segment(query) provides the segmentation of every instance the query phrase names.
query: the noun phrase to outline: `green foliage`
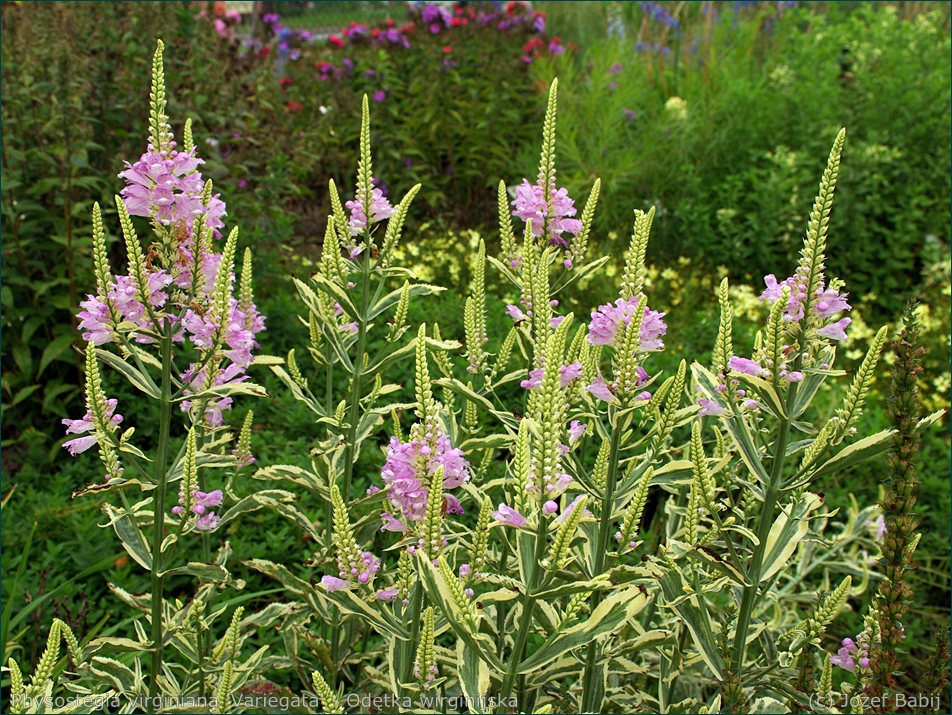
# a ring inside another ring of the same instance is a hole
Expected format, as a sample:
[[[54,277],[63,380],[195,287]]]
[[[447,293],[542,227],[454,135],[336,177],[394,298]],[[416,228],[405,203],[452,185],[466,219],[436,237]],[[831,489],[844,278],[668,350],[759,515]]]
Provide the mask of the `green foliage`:
[[[596,232],[627,232],[628,216],[624,196],[658,208],[653,256],[668,261],[679,255],[701,256],[708,265],[728,265],[734,278],[763,275],[793,261],[825,152],[838,126],[850,127],[839,184],[842,195],[830,227],[831,234],[851,237],[828,256],[830,273],[849,277],[852,294],[871,294],[879,317],[897,312],[926,259],[926,238],[931,234],[948,246],[950,53],[948,8],[933,7],[908,19],[891,6],[829,4],[779,12],[771,2],[735,16],[727,4],[662,3],[681,20],[678,34],[629,6],[628,36],[589,44],[575,57],[568,54],[532,64],[536,76],[545,83],[557,74],[566,94],[558,148],[562,178],[573,197],[585,192],[595,176],[601,177],[605,208],[595,221]],[[571,3],[551,5],[550,22],[575,21]],[[525,173],[531,165],[532,150],[524,148],[520,154]]]

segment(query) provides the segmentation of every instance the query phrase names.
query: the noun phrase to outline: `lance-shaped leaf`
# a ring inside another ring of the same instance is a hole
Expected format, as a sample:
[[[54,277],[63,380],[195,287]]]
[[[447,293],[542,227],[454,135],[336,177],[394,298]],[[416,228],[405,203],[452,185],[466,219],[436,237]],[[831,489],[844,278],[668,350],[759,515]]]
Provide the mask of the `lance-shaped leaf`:
[[[367,321],[372,320],[379,315],[397,304],[403,291],[402,287],[393,291],[382,298],[368,311]],[[422,296],[430,295],[445,290],[443,287],[427,284],[409,285],[408,292],[409,297]]]
[[[355,321],[360,322],[362,319],[357,308],[353,303],[349,295],[341,286],[334,282],[327,279],[319,274],[316,274],[311,277],[316,287],[337,302],[346,314]],[[298,279],[294,280],[299,292],[307,304],[311,295],[314,295],[308,286]],[[316,295],[313,300],[316,301]]]
[[[456,635],[484,661],[496,671],[501,671],[505,669],[495,652],[495,646],[484,634],[480,634],[477,629],[472,627],[469,617],[460,609],[449,586],[445,581],[442,575],[420,549],[414,555],[416,568],[427,596],[439,609]]]
[[[811,480],[816,478],[848,469],[858,464],[888,451],[892,443],[892,437],[895,432],[895,429],[882,431],[854,442],[822,464],[812,473]]]
[[[771,528],[767,539],[760,580],[764,583],[785,566],[801,539],[805,536],[809,528],[809,513],[822,504],[821,498],[815,493],[807,492],[794,505],[785,507]]]
[[[132,558],[141,566],[147,570],[151,570],[152,558],[148,543],[138,526],[128,513],[116,509],[105,501],[102,506],[123,546]]]
[[[759,451],[755,445],[754,439],[749,427],[741,414],[728,410],[720,419],[733,438],[742,459],[752,475],[764,483],[769,482],[769,476],[760,459]],[[697,381],[706,397],[711,400],[720,402],[721,398],[715,390],[717,384],[716,379],[706,368],[696,362],[690,365]]]
[[[98,348],[96,350],[96,357],[104,363],[108,365],[124,376],[132,385],[153,399],[158,400],[161,398],[160,390],[149,376],[126,362],[112,352]]]
[[[522,674],[530,673],[543,667],[566,652],[583,646],[598,638],[614,631],[639,612],[648,603],[648,597],[638,588],[634,587],[613,594],[600,603],[586,620],[549,637],[541,647],[519,665],[517,673]]]
[[[762,378],[735,371],[730,374],[756,393],[756,396],[760,398],[761,403],[767,407],[773,415],[781,419],[785,419],[786,415],[785,408],[779,395],[772,384]]]
[[[674,568],[658,580],[667,605],[677,613],[689,631],[700,655],[714,676],[719,680],[723,679],[724,664],[717,646],[707,611],[697,604],[697,595],[686,596],[681,573]]]
[[[322,417],[326,417],[327,415],[323,407],[310,393],[305,391],[283,368],[277,365],[271,365],[270,368],[275,375],[287,386],[296,400],[303,403],[313,412]]]
[[[561,281],[554,286],[551,292],[552,297],[556,295],[574,283],[593,274],[607,262],[611,259],[611,255],[602,257],[571,271],[563,283]]]
[[[477,704],[483,702],[490,686],[490,674],[486,662],[480,658],[476,652],[466,646],[460,639],[457,643],[457,671],[462,691],[471,712],[477,713],[481,710]]]
[[[474,390],[457,379],[444,377],[432,381],[432,384],[446,387],[469,400],[477,403],[488,410],[494,410],[495,406],[486,398],[478,394]]]
[[[306,598],[313,594],[313,588],[306,582],[293,575],[285,566],[261,559],[244,560],[241,563],[270,577],[280,582],[289,593]]]
[[[410,636],[407,630],[388,612],[387,607],[378,605],[386,602],[376,600],[371,604],[361,598],[352,590],[347,588],[331,591],[319,585],[316,590],[322,596],[340,608],[342,612],[358,615],[372,624],[378,632],[387,633],[400,640],[409,640]]]
[[[163,571],[162,575],[188,575],[197,577],[203,581],[212,581],[217,582],[229,580],[230,575],[228,571],[220,565],[200,562],[190,562],[186,565]]]

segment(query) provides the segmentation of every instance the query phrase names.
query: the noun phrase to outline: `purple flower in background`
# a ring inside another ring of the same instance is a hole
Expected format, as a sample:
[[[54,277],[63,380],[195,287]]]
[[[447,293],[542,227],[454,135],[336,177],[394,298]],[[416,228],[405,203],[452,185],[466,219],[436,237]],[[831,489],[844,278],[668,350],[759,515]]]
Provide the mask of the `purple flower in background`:
[[[623,107],[622,111],[625,115],[631,122],[637,118],[637,113],[634,111]]]
[[[266,24],[270,24],[280,21],[281,15],[277,13],[268,13],[262,16],[262,21]]]
[[[621,72],[624,66],[620,63],[617,63],[608,69],[608,72],[612,74],[617,74]]]
[[[375,102],[381,102],[385,100],[386,94],[384,90],[378,90],[373,93],[372,97]]]
[[[617,88],[617,83],[613,82],[609,82],[608,84],[608,88],[611,90],[616,90]]]

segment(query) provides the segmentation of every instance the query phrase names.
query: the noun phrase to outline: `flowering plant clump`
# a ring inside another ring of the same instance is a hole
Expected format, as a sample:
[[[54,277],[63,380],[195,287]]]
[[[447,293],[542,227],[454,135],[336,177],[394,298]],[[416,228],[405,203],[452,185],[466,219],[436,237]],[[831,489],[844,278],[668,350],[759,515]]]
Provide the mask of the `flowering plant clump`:
[[[151,633],[137,620],[138,642],[109,638],[94,639],[82,648],[64,622],[50,631],[47,649],[29,688],[14,676],[12,699],[47,695],[61,636],[66,640],[77,678],[64,684],[75,693],[104,692],[103,683],[118,682],[98,669],[111,653],[132,650],[147,654],[148,664],[135,663],[135,674],[123,664],[126,697],[179,696],[217,692],[224,698],[244,681],[260,656],[244,664],[238,660],[240,608],[223,640],[213,643],[211,626],[225,609],[202,615],[216,593],[234,582],[225,567],[228,545],[215,558],[208,534],[269,497],[260,493],[222,514],[217,512],[232,495],[228,487],[208,489],[205,472],[210,468],[238,470],[254,461],[250,451],[251,413],[247,413],[235,450],[223,420],[236,395],[264,395],[263,389],[247,381],[257,334],[266,327],[253,299],[250,250],[246,250],[239,280],[235,277],[238,228],[221,238],[226,205],[198,170],[201,164],[186,121],[181,149],[173,139],[167,116],[161,40],[153,61],[148,147],[143,155],[118,175],[127,183],[115,200],[128,260],[127,274],[115,274],[107,260],[104,225],[98,203],[92,206],[92,240],[97,290],[81,303],[79,330],[86,345],[86,412],[81,419],[63,419],[67,435],[79,435],[63,445],[74,456],[97,446],[105,475],[73,496],[119,494],[121,506],[105,501],[101,506],[126,551],[152,578],[151,598],[113,589],[125,602],[149,616]],[[134,427],[126,427],[117,399],[105,396],[101,366],[106,365],[159,405],[157,447],[149,457],[133,444]],[[166,647],[170,643],[198,658],[197,677],[187,676],[182,684],[167,677]],[[188,575],[200,581],[188,604],[165,600],[165,582],[169,575]],[[144,250],[132,217],[148,218],[154,237]],[[177,455],[172,451],[174,412],[184,416],[183,443]],[[177,504],[169,509],[165,498],[175,482],[179,483]],[[145,495],[134,503],[127,495],[136,488]],[[194,547],[186,536],[198,534]],[[26,711],[18,701],[13,712]],[[182,553],[198,549],[202,555]]]
[[[11,700],[50,694],[57,682],[72,693],[214,698],[213,712],[247,707],[228,696],[271,667],[305,673],[311,709],[342,713],[350,704],[341,693],[383,696],[401,713],[432,709],[432,693],[461,698],[477,712],[797,712],[831,700],[834,666],[851,675],[843,694],[888,685],[875,653],[893,654],[902,636],[902,584],[887,585],[870,608],[861,633],[830,656],[822,640],[845,604],[873,580],[869,554],[881,540],[890,572],[900,574],[913,549],[910,516],[888,497],[880,530],[878,507],[828,508],[812,484],[900,445],[903,494],[914,488],[908,462],[919,433],[943,413],[921,418],[904,397],[897,428],[862,437],[856,432],[887,330],[879,329],[834,414],[819,414],[810,404],[825,382],[847,375],[832,366],[851,319],[843,282],[826,276],[827,231],[845,130],[834,141],[793,276],[781,282],[769,274],[761,299],[771,308],[749,357],[734,354],[734,309],[726,277],[716,289],[721,314],[710,365],[684,360],[667,372],[658,366],[675,310],[661,312],[645,260],[655,209],[638,210],[612,299],[576,319],[571,291],[603,270],[612,256],[589,257],[588,244],[601,187],[596,178],[581,213],[556,181],[557,79],[550,85],[537,181],[498,187],[499,251],[493,256],[479,240],[461,325],[408,324],[410,302],[443,291],[398,262],[405,221],[420,184],[392,204],[373,168],[369,95],[363,95],[356,180],[347,202],[332,179],[321,259],[313,276],[292,280],[305,311],[306,349],[283,357],[252,355],[264,323],[252,296],[250,251],[246,251],[235,296],[237,228],[221,239],[226,206],[202,178],[187,122],[179,151],[166,118],[161,42],[154,58],[149,146],[120,176],[128,183],[116,202],[129,260],[127,275],[113,275],[97,206],[92,220],[97,287],[81,316],[86,349],[86,414],[65,421],[71,454],[98,447],[106,478],[79,493],[118,494],[122,507],[102,506],[128,554],[151,575],[148,597],[112,588],[127,604],[150,617],[150,633],[137,621],[136,639],[98,638],[81,647],[67,625],[57,620],[30,685],[10,660]],[[253,463],[250,411],[236,441],[224,424],[236,396],[265,394],[245,373],[254,364],[266,366],[319,425],[309,466],[266,464],[252,474],[259,483],[282,483],[238,499],[229,481],[207,482],[207,469],[239,470]],[[243,513],[267,507],[302,529],[314,553],[305,564],[290,563],[284,554],[242,563],[282,585],[283,597],[245,619],[239,606],[216,645],[212,627],[229,606],[214,599],[226,587],[244,588],[226,569],[229,544],[212,556],[210,536]],[[99,364],[113,368],[159,405],[158,446],[150,457],[133,445],[118,402],[104,393]],[[510,292],[512,324],[497,336],[487,326],[487,282],[496,280]],[[264,658],[265,647],[241,660],[241,646],[253,629],[278,627],[288,654]],[[427,5],[420,10],[432,35],[447,31],[462,13]],[[188,601],[164,599],[170,575],[199,579]],[[148,219],[156,240],[143,252],[131,216]],[[76,672],[54,678],[61,638],[65,640]],[[500,31],[514,28],[525,9],[511,3]],[[178,454],[172,455],[175,414],[184,420]],[[172,557],[192,547],[202,555],[175,566]],[[349,42],[365,41],[367,30],[354,25],[346,35]],[[388,400],[412,382],[406,403]],[[907,354],[906,379],[914,382],[915,364]],[[126,494],[133,486],[145,494],[136,504]],[[165,504],[176,481],[178,502]]]
[[[419,325],[412,340],[403,341],[410,298],[437,292],[394,262],[411,193],[395,206],[373,192],[368,99],[365,95],[355,200],[343,203],[331,182],[331,210],[319,271],[296,286],[308,310],[310,369],[298,363],[294,350],[273,371],[327,428],[308,468],[266,465],[254,477],[307,487],[323,505],[323,517],[311,531],[317,548],[310,563],[320,576],[313,588],[280,564],[256,560],[254,567],[278,580],[324,630],[323,657],[307,661],[324,682],[349,691],[393,692],[403,710],[413,710],[433,687],[479,700],[490,711],[738,710],[748,707],[804,707],[809,694],[827,687],[831,663],[818,648],[822,634],[858,587],[851,575],[868,573],[875,507],[849,509],[837,536],[829,526],[834,514],[808,486],[816,478],[884,452],[890,431],[860,439],[854,433],[886,332],[879,331],[838,412],[811,425],[803,418],[822,382],[844,374],[832,367],[849,304],[841,282],[824,278],[826,229],[844,133],[837,137],[794,277],[781,284],[769,276],[763,297],[772,309],[750,358],[733,354],[731,296],[726,279],[717,289],[722,314],[711,367],[683,362],[671,375],[652,367],[652,354],[664,350],[669,316],[650,307],[646,249],[655,209],[637,213],[615,300],[595,308],[586,322],[558,310],[574,283],[596,273],[609,258],[587,259],[587,244],[600,189],[597,179],[581,213],[555,179],[556,82],[551,83],[538,179],[521,183],[511,198],[504,182],[498,187],[500,251],[495,257],[478,244],[459,342],[445,339],[439,326]],[[514,323],[505,335],[491,336],[486,327],[487,265],[521,297],[504,310]],[[383,424],[391,430],[368,488],[356,493],[354,459]],[[414,402],[381,405],[400,361],[413,357]],[[865,635],[835,663],[862,665],[878,637]],[[284,620],[288,632],[303,643],[315,637],[295,616]],[[767,614],[779,598],[797,604],[778,618]],[[500,395],[519,394],[521,408],[506,409]],[[383,338],[379,353],[368,353],[372,331]],[[432,23],[445,30],[444,14],[433,9]],[[836,587],[816,594],[813,578]],[[525,223],[520,240],[513,231],[513,217]],[[813,548],[810,533],[831,551]],[[406,410],[417,416],[406,432]]]

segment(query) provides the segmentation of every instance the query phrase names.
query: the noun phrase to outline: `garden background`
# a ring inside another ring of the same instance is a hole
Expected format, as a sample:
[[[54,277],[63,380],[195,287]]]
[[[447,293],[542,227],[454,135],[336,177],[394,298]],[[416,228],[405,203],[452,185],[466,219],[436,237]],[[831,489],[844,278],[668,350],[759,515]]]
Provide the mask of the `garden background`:
[[[410,212],[402,249],[420,277],[454,287],[408,321],[439,322],[448,338],[458,338],[472,257],[480,237],[496,246],[496,185],[533,177],[545,96],[553,76],[561,82],[558,150],[561,183],[580,198],[600,176],[603,190],[592,239],[621,260],[635,208],[658,207],[650,249],[652,290],[669,322],[665,370],[684,357],[708,357],[717,329],[716,283],[729,274],[736,305],[758,323],[766,313],[758,301],[763,274],[794,263],[828,147],[841,125],[849,131],[831,224],[829,271],[845,280],[855,309],[846,356],[857,365],[878,325],[894,321],[910,296],[921,298],[926,367],[920,389],[929,410],[949,406],[950,8],[943,3],[536,3],[529,10],[508,4],[449,6],[450,18],[429,25],[403,3],[271,3],[266,16],[219,14],[211,3],[2,3],[2,350],[3,450],[2,575],[5,653],[15,652],[22,666],[35,665],[53,617],[63,618],[81,638],[127,631],[133,616],[109,593],[108,582],[134,593],[146,589],[144,578],[100,525],[103,519],[95,497],[72,501],[69,494],[97,477],[94,460],[67,456],[61,419],[83,411],[75,312],[93,284],[89,215],[94,200],[102,205],[110,229],[122,160],[140,155],[147,132],[149,68],[157,37],[163,38],[173,130],[189,115],[209,175],[255,255],[257,302],[268,321],[261,352],[283,356],[308,336],[290,278],[313,272],[329,210],[327,181],[352,185],[363,93],[372,97],[376,170],[386,192],[398,197],[418,181],[424,188]],[[920,648],[949,617],[949,417],[926,437],[920,461],[922,535],[907,634],[907,671],[914,680]],[[306,464],[318,433],[311,417],[264,368],[256,376],[273,398],[255,409],[253,448],[259,464]],[[246,516],[223,533],[240,559],[275,558],[301,563],[310,555],[293,526],[266,512]],[[886,466],[883,458],[822,486],[831,504],[874,504]],[[886,427],[887,355],[859,432]],[[236,574],[247,581],[244,606],[260,608],[273,598],[274,584],[237,565]],[[149,416],[135,394],[116,379],[107,388],[135,417],[147,445]],[[503,332],[507,289],[489,280],[490,334]],[[573,308],[580,315],[607,301],[609,290],[592,282]],[[369,484],[383,457],[365,449],[357,473]],[[820,396],[832,413],[839,395],[830,392]],[[228,419],[240,426],[245,407]],[[753,335],[734,337],[749,349]],[[299,688],[291,674],[281,687]]]

